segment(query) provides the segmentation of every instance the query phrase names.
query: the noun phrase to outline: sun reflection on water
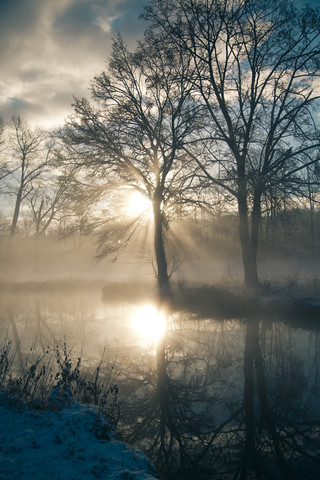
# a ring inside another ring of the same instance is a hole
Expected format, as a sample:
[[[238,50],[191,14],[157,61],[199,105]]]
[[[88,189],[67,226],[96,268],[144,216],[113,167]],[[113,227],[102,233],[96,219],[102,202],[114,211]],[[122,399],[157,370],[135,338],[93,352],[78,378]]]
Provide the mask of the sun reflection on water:
[[[150,344],[157,344],[161,339],[166,332],[167,324],[166,319],[164,313],[158,310],[155,306],[151,305],[145,305],[138,308],[134,313],[132,318],[133,322],[134,329],[136,330],[137,334],[143,343]]]

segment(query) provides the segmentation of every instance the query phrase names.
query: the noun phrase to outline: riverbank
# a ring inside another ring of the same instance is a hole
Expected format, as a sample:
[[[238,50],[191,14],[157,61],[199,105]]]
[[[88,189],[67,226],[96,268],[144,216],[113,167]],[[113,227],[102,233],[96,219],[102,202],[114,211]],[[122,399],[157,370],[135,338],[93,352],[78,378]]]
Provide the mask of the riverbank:
[[[97,407],[90,405],[83,405],[77,402],[72,398],[65,398],[63,402],[53,392],[47,404],[42,406],[38,403],[27,404],[17,397],[11,397],[2,390],[0,394],[0,479],[23,480],[43,480],[43,478],[71,480],[94,480],[98,478],[112,480],[130,479],[135,480],[155,480],[157,476],[155,470],[145,455],[116,439],[116,433],[108,421]]]

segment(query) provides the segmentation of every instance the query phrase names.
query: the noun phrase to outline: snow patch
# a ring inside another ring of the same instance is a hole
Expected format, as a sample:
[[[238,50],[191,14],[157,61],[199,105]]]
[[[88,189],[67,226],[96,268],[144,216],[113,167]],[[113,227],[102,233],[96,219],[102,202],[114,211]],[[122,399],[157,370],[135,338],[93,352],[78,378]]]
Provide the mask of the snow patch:
[[[0,479],[22,479],[43,480],[43,478],[71,480],[92,479],[125,480],[155,480],[157,476],[154,468],[144,454],[117,440],[112,425],[102,414],[97,407],[80,404],[73,399],[63,405],[58,402],[57,408],[41,409],[26,405],[21,401],[10,398],[4,392],[0,392]],[[57,392],[53,392],[51,396],[52,408],[57,398]]]

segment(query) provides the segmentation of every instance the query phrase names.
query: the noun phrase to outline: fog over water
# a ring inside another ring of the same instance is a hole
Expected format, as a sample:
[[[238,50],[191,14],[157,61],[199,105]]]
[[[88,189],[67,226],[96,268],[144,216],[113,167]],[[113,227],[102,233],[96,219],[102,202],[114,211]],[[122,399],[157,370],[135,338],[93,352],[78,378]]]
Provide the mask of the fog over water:
[[[301,314],[293,322],[281,303],[273,303],[280,291],[262,297],[253,309],[249,300],[233,293],[241,290],[241,263],[237,252],[206,256],[204,248],[192,254],[190,250],[172,276],[176,301],[175,307],[168,312],[157,312],[155,279],[150,260],[133,249],[97,263],[94,259],[94,247],[85,242],[80,248],[67,242],[43,245],[39,255],[35,257],[34,244],[20,239],[17,246],[11,245],[7,256],[1,254],[2,274],[0,297],[0,327],[3,344],[9,339],[15,352],[14,368],[18,370],[40,357],[49,358],[55,363],[56,350],[65,347],[74,363],[80,358],[83,369],[90,373],[101,363],[101,371],[119,388],[119,431],[122,439],[147,453],[165,478],[213,478],[232,478],[251,448],[258,452],[265,478],[285,478],[271,476],[282,469],[271,451],[275,446],[288,469],[296,469],[298,478],[316,479],[319,472],[320,364],[319,352],[320,340],[318,323]],[[281,258],[265,258],[260,265],[267,286],[269,280],[277,281],[292,299],[300,282],[307,286],[305,291],[311,294],[316,284],[317,265],[314,259],[289,256]],[[263,305],[271,299],[272,306],[265,310]]]

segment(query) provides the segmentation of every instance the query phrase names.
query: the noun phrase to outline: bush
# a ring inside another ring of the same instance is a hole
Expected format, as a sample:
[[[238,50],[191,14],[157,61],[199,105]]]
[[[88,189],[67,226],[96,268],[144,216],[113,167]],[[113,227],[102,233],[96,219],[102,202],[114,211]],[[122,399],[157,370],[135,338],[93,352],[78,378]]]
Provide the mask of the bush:
[[[12,395],[41,408],[52,408],[55,399],[57,409],[59,405],[58,399],[65,401],[72,398],[81,403],[94,405],[100,408],[111,420],[113,424],[117,424],[120,413],[118,395],[118,387],[116,383],[115,360],[111,365],[105,366],[103,356],[97,366],[92,370],[84,371],[81,367],[81,356],[74,358],[72,354],[72,349],[68,349],[65,340],[62,345],[57,345],[53,348],[48,348],[42,355],[35,359],[30,356],[24,356],[24,365],[17,368],[15,360],[16,356],[16,350],[7,336],[0,348],[0,388]]]

